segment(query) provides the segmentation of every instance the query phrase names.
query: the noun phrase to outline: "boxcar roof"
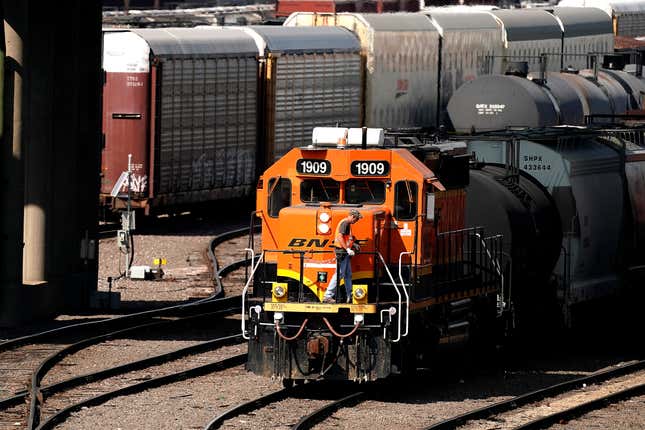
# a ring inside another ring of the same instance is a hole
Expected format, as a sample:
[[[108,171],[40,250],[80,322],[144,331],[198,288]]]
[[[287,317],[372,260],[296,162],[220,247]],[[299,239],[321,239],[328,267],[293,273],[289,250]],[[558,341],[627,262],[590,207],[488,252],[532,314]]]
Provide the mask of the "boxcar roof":
[[[597,8],[590,7],[586,8],[562,7],[557,7],[553,9],[553,14],[560,19],[563,25],[565,36],[570,37],[604,34],[613,34],[612,20],[605,12]]]
[[[562,30],[559,23],[554,16],[544,10],[530,9],[516,9],[514,10],[496,10],[488,12],[498,17],[503,22],[508,41],[544,40],[545,39],[558,39],[562,37]]]
[[[355,16],[366,23],[373,31],[437,31],[424,14],[414,13],[384,13],[380,14],[376,13],[356,13]]]
[[[258,49],[252,37],[245,33],[222,28],[212,27],[214,28],[168,28],[146,29],[134,29],[130,30],[147,41],[155,55],[163,57],[176,56],[201,56],[208,55],[241,56],[258,55]]]
[[[486,12],[479,11],[459,12],[452,12],[448,10],[432,10],[423,12],[432,18],[444,30],[476,31],[479,30],[498,30],[501,26],[493,16]]]
[[[260,35],[266,43],[268,50],[272,52],[294,53],[299,52],[360,52],[360,44],[355,35],[345,28],[337,27],[292,27],[270,26],[249,26],[248,28]]]

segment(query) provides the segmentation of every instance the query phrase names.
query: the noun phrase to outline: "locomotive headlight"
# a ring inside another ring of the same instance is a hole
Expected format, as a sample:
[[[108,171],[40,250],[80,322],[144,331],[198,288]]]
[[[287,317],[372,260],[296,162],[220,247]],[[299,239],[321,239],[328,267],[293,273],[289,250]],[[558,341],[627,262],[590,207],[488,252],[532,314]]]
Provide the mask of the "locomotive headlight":
[[[317,234],[330,234],[331,230],[329,223],[331,219],[331,214],[326,211],[320,211],[317,216],[318,220],[317,225]]]
[[[367,304],[367,291],[368,293],[367,285],[361,284],[354,284],[352,287],[352,295],[354,304]]]
[[[330,227],[328,224],[324,223],[319,223],[317,227],[318,227],[318,229],[319,233],[324,234],[325,234],[329,233],[330,229]]]
[[[274,282],[272,285],[272,302],[283,302],[287,301],[288,288],[286,283],[282,283]]]
[[[285,297],[284,296],[286,292],[285,289],[281,286],[276,286],[274,289],[274,295],[279,298]]]

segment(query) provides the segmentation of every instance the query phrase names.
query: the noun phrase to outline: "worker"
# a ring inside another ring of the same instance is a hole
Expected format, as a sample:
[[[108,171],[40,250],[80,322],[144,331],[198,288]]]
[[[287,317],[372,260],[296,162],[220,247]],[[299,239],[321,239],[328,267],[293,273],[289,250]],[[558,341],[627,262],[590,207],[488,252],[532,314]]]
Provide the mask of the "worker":
[[[337,263],[336,268],[336,272],[332,277],[323,299],[323,303],[336,303],[335,295],[337,285],[340,281],[339,278],[344,280],[346,292],[347,302],[351,302],[352,284],[352,277],[351,258],[360,250],[360,246],[355,241],[350,226],[363,217],[357,209],[351,209],[347,217],[341,220],[337,226],[334,241],[334,249]]]

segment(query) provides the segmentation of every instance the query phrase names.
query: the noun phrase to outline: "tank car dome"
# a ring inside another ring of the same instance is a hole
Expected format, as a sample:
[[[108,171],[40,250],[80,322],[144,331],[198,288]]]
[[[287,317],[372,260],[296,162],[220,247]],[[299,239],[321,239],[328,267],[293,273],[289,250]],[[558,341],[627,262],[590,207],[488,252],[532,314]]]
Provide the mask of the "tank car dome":
[[[478,78],[463,85],[455,92],[448,104],[447,110],[456,132],[479,132],[497,130],[502,130],[510,126],[521,127],[544,127],[558,124],[558,117],[553,104],[546,92],[535,83],[527,79],[515,76],[491,75]]]

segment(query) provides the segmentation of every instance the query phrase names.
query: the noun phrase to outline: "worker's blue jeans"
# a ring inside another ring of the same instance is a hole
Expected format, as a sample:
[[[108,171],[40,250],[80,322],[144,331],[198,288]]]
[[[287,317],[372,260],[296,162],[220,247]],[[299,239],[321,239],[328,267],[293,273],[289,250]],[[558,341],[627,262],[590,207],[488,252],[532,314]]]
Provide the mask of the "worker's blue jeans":
[[[336,289],[338,282],[338,278],[343,279],[345,283],[345,287],[347,294],[347,298],[351,297],[352,289],[352,277],[351,258],[346,254],[342,255],[337,255],[337,272],[332,277],[325,293],[325,298],[335,298]],[[338,272],[341,274],[338,276]]]

